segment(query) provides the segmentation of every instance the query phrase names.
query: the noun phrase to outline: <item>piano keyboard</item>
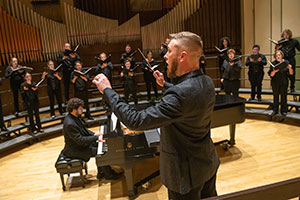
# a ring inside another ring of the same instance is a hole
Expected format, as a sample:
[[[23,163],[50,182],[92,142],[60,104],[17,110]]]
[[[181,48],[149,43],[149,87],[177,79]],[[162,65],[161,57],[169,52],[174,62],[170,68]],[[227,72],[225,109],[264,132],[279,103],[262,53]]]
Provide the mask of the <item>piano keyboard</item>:
[[[99,140],[98,145],[97,154],[101,154],[102,156],[103,152],[103,142],[100,142]],[[104,129],[104,125],[101,125],[100,128],[100,133],[102,133],[101,137],[100,135],[99,138],[100,139],[102,140],[103,139]]]

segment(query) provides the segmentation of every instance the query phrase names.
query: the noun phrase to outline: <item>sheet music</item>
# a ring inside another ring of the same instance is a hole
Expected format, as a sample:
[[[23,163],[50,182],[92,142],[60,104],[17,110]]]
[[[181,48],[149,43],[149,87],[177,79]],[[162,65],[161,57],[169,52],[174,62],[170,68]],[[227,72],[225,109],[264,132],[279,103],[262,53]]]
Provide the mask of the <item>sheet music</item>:
[[[98,145],[97,154],[100,155],[98,154],[103,154],[103,150],[102,152],[103,148],[103,142],[100,142],[99,140]],[[101,125],[100,128],[100,133],[102,133],[102,135],[98,137],[100,138],[98,139],[103,139],[104,129],[104,125]]]
[[[112,124],[112,131],[114,131],[115,130],[117,125],[117,121],[118,119],[114,113],[113,112],[111,116]]]

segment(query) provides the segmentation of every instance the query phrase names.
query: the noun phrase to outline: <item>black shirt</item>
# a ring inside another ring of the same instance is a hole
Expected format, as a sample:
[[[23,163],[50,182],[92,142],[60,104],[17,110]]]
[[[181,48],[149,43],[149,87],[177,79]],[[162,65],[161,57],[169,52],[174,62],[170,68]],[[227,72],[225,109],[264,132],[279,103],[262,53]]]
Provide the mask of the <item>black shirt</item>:
[[[240,76],[241,66],[241,62],[240,60],[236,61],[235,61],[233,66],[230,66],[229,62],[226,60],[224,60],[222,67],[222,72],[223,70],[222,77],[223,79],[228,80],[239,80]]]
[[[24,81],[21,85],[21,92],[23,100],[25,103],[26,104],[33,105],[37,103],[38,103],[38,90],[34,90],[31,88],[35,88],[36,83],[32,81],[31,84],[29,84],[25,82]],[[27,87],[28,89],[29,90],[25,90],[24,87]]]
[[[65,53],[67,51],[60,53],[58,59],[58,63],[61,64],[61,63],[63,64],[62,69],[63,67],[63,71],[64,75],[66,73],[70,73],[74,70],[74,66],[75,62],[80,60],[79,54],[75,53],[75,58],[73,58]],[[65,56],[67,56],[67,58],[65,59],[62,58]]]
[[[249,73],[251,73],[256,74],[261,73],[259,74],[264,73],[264,65],[268,64],[267,63],[267,61],[265,56],[261,54],[258,54],[258,55],[262,60],[260,62],[256,60],[255,59],[252,63],[251,60],[250,62],[251,56],[248,56],[246,62],[246,66],[249,66]]]
[[[135,65],[135,59],[136,58],[132,57],[131,56],[132,52],[127,53],[125,52],[123,53],[122,53],[120,61],[122,65],[125,65],[125,60],[126,62],[127,58],[131,57],[132,59],[131,62],[131,67],[132,69]]]
[[[148,62],[145,60],[143,60],[142,65],[142,69],[144,73],[144,77],[146,82],[148,81],[152,81],[156,79],[155,78],[153,75],[153,71],[150,71],[148,68]],[[157,63],[154,59],[150,62],[149,63],[151,66],[152,67],[155,65],[157,65]]]
[[[287,41],[288,42],[283,43],[281,48],[279,49],[282,50],[284,54],[284,58],[287,59],[294,57],[296,54],[295,50],[296,48],[299,52],[300,50],[300,45],[298,40],[292,38]],[[282,39],[277,42],[280,42],[284,40],[285,39]]]
[[[15,71],[14,72],[11,66],[8,66],[6,70],[5,77],[8,78],[8,77],[10,78],[10,82],[12,87],[17,86],[18,88],[23,81],[24,83],[24,77],[26,73],[24,69],[22,72],[19,72],[19,70]],[[18,65],[18,68],[22,66],[20,65]]]
[[[46,76],[47,81],[47,85],[48,89],[53,90],[60,90],[60,81],[57,77],[53,75],[54,73],[50,71],[52,70],[48,70],[48,74]]]
[[[135,73],[133,76],[129,76],[129,72],[131,72],[127,69],[125,69],[121,72],[123,72],[123,77],[122,77],[124,81],[124,87],[126,88],[130,88],[135,87]]]
[[[81,90],[79,91],[86,90],[87,90],[87,82],[89,81],[86,81],[83,79],[81,77],[77,72],[73,71],[71,74],[71,83],[75,75],[76,77],[77,75],[77,79],[75,80],[74,87],[75,90]],[[86,80],[89,80],[89,76],[87,73],[86,75],[81,75],[84,76],[88,79]]]
[[[288,85],[288,82],[289,72],[288,68],[285,68],[281,70],[276,73],[275,74],[272,78],[271,76],[271,82],[272,84],[276,83],[279,84]],[[273,68],[270,64],[270,70],[269,68],[268,74],[270,75],[273,70]],[[274,65],[275,65],[279,63],[280,62],[276,60],[271,63]],[[286,64],[287,67],[289,65],[289,61],[285,60],[284,61]]]

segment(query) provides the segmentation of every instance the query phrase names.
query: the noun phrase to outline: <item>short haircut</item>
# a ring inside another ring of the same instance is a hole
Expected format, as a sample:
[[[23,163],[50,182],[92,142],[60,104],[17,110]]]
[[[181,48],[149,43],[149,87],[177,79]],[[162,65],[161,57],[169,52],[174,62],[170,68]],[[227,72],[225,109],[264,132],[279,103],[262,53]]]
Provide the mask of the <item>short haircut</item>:
[[[124,63],[125,65],[128,61],[131,65],[131,60],[130,62],[127,58]]]
[[[260,46],[257,44],[253,45],[253,48],[251,49],[258,48],[260,51]]]
[[[55,63],[53,62],[55,61],[49,60],[47,63],[48,66],[50,63],[51,62]]]
[[[279,53],[283,56],[281,57],[284,57],[284,55],[283,51],[279,50],[276,50],[274,54],[274,58],[276,59],[276,54]]]
[[[75,65],[78,64],[82,65],[82,62],[81,61],[77,61],[73,64]]]
[[[104,55],[106,56],[106,53],[103,52],[99,54],[101,55],[99,56]]]
[[[67,110],[69,113],[73,111],[74,109],[77,110],[80,106],[83,107],[84,105],[84,103],[81,99],[77,98],[72,98],[68,101],[67,106]]]
[[[284,29],[282,32],[281,37],[283,38],[284,33],[287,33],[289,36],[289,38],[292,38],[292,31],[289,29]]]
[[[227,55],[229,55],[231,53],[236,54],[236,51],[234,49],[230,49],[227,51]]]
[[[203,43],[200,36],[194,33],[186,31],[185,31],[169,35],[171,40],[176,40],[179,44],[175,46],[176,48],[180,50],[184,50],[190,53],[190,54],[194,54],[195,59],[199,60],[202,55],[204,54],[203,51]]]
[[[128,44],[124,47],[130,47],[130,48],[132,47]]]

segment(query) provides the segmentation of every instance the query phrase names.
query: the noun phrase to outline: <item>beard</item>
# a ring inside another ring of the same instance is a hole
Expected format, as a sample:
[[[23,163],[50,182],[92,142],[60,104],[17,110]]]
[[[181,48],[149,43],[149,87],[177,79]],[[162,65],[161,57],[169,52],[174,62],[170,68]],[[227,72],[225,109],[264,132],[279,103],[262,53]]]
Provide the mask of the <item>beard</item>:
[[[178,67],[178,63],[177,60],[173,60],[171,64],[171,69],[169,69],[171,70],[167,69],[167,74],[168,78],[175,78],[176,76],[176,72]]]

